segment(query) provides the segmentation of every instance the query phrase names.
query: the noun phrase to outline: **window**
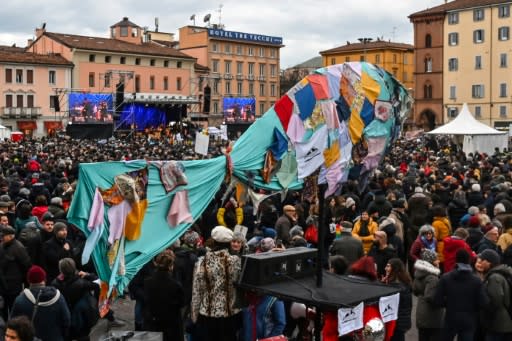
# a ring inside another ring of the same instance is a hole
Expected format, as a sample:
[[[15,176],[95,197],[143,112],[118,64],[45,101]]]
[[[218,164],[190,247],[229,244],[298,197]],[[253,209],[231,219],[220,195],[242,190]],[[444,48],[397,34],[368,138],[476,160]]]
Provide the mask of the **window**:
[[[448,67],[449,71],[457,71],[458,69],[458,59],[456,58],[450,58],[448,61]]]
[[[95,55],[94,54],[90,54],[89,57],[89,62],[95,62]]]
[[[111,78],[110,73],[109,75],[108,73],[104,75],[104,87],[106,88],[110,88],[111,84],[110,85],[111,81],[110,83]]]
[[[275,97],[276,95],[276,85],[275,83],[271,83],[270,86],[270,95],[271,97]]]
[[[128,35],[128,27],[124,26],[125,27],[120,27],[120,33],[121,37],[127,37]]]
[[[265,111],[265,102],[260,102],[260,115],[263,115]]]
[[[254,48],[252,47],[248,47],[248,55],[250,56],[254,56]]]
[[[137,37],[138,33],[138,31],[136,27],[132,27],[132,28],[131,32],[132,30],[131,36],[133,37]]]
[[[498,9],[498,17],[501,18],[505,18],[510,16],[510,6],[508,5],[500,5]]]
[[[259,49],[259,56],[261,57],[265,57],[265,48],[261,47]]]
[[[456,86],[450,86],[450,99],[456,99]]]
[[[122,56],[121,58],[120,56],[120,64],[126,64],[126,57]]]
[[[5,106],[9,108],[13,107],[13,96],[11,94],[7,94],[5,98],[6,102]],[[52,101],[50,101],[51,104],[55,103]],[[52,97],[54,96],[49,96]]]
[[[149,82],[149,86],[150,90],[154,90],[155,88],[155,76],[150,76]]]
[[[260,83],[259,86],[259,95],[261,96],[265,96],[265,83]]]
[[[243,62],[239,62],[241,61],[237,62],[237,74],[240,75],[243,73]]]
[[[507,54],[505,53],[501,53],[500,56],[500,67],[504,68],[507,67]]]
[[[213,84],[213,93],[217,95],[219,94],[219,81],[217,80],[215,80]]]
[[[250,82],[249,85],[248,93],[250,96],[254,96],[254,83],[252,82]]]
[[[267,65],[263,64],[260,63],[259,66],[259,76],[265,76],[265,66]]]
[[[218,52],[218,46],[215,42],[213,45],[212,43],[212,51],[214,52]]]
[[[430,34],[426,34],[425,39],[425,47],[427,48],[431,48],[432,46],[432,36]]]
[[[429,57],[427,57],[424,62],[425,64],[425,72],[432,72],[432,59]]]
[[[27,94],[27,107],[30,108],[34,108],[34,95],[29,94],[28,96]]]
[[[182,68],[182,61],[177,61],[176,66],[178,68]]]
[[[481,106],[475,106],[474,110],[475,116],[475,117],[480,118],[482,113],[481,112]]]
[[[242,86],[243,88],[242,82],[237,82],[237,95],[240,96],[242,95]]]
[[[225,61],[225,73],[227,74],[231,74],[231,61]]]
[[[484,96],[484,85],[472,85],[472,97],[475,98],[483,98]]]
[[[408,80],[408,73],[404,71],[402,76],[402,80],[403,82],[407,82]]]
[[[448,42],[450,46],[454,46],[458,45],[458,33],[454,32],[448,34]]]
[[[276,75],[276,66],[275,64],[271,64],[270,67],[270,75],[271,77],[275,77]]]
[[[448,16],[448,24],[453,25],[458,23],[459,21],[459,13],[449,13]]]
[[[135,65],[140,65],[141,61],[141,59],[140,58],[136,58],[135,61]]]
[[[276,58],[276,52],[277,50],[273,48],[271,48],[269,52],[270,52],[270,58]]]
[[[94,72],[90,72],[88,78],[89,83],[89,87],[94,87],[95,85],[95,74]]]
[[[251,76],[255,75],[254,74],[254,63],[248,63],[248,74]]]
[[[366,61],[365,55],[360,55],[359,61],[360,60],[362,62]]]
[[[218,113],[219,111],[219,103],[218,101],[214,101],[213,104],[213,111],[214,113]]]
[[[405,54],[403,56],[403,64],[406,65],[408,64],[408,56],[409,55]]]
[[[334,58],[331,58],[331,62],[330,63],[331,65],[335,65],[336,63],[336,58],[332,57]]]
[[[484,9],[478,8],[480,9],[475,9],[473,12],[473,20],[476,21],[480,21],[484,20]]]
[[[231,45],[229,44],[225,44],[225,53],[227,54],[231,54]]]
[[[457,116],[458,114],[458,109],[455,107],[449,107],[448,110],[448,117],[453,118]]]
[[[243,53],[243,49],[241,45],[237,45],[236,48],[236,54],[238,55],[242,55]]]
[[[378,64],[380,63],[380,54],[376,54],[375,57],[375,63]]]
[[[484,30],[482,29],[478,29],[480,30],[475,30],[473,33],[473,37],[474,43],[480,43],[484,42]]]
[[[30,69],[26,71],[27,73],[27,84],[33,84],[34,81],[33,76],[33,70]]]
[[[345,57],[345,62],[350,62],[350,57],[348,56]]]
[[[509,40],[509,28],[508,26],[506,27],[500,27],[498,30],[498,39],[501,41]]]
[[[225,95],[231,94],[231,83],[230,81],[226,81],[225,84]]]
[[[501,105],[500,108],[500,117],[507,117],[507,107],[505,105]]]
[[[104,59],[105,59],[105,63],[111,63],[111,56],[105,56]]]
[[[499,96],[502,97],[507,97],[507,84],[505,83],[501,83],[500,86],[500,92]]]
[[[50,98],[50,102],[49,100],[50,106],[51,109],[55,109],[55,103],[59,101],[59,97],[56,95],[51,95]]]
[[[22,95],[16,95],[16,107],[19,108],[23,108],[23,100],[24,96]]]
[[[5,69],[5,82],[8,83],[12,83],[12,69]]]
[[[21,69],[16,69],[16,75],[15,73],[16,79],[16,83],[23,83],[23,70]]]
[[[424,98],[427,99],[432,99],[432,85],[430,84],[425,84],[424,87]]]
[[[155,66],[155,62],[156,64],[155,60],[156,59],[150,59],[150,66]]]
[[[136,75],[135,78],[135,92],[140,92],[140,75]]]
[[[182,79],[181,77],[177,77],[176,82],[176,88],[178,91],[182,90]]]
[[[163,90],[166,90],[167,92],[168,88],[168,78],[169,77],[165,76],[163,78]]]
[[[481,69],[482,67],[482,60],[481,56],[475,56],[475,69]]]
[[[217,73],[219,72],[219,60],[212,60],[212,72]]]

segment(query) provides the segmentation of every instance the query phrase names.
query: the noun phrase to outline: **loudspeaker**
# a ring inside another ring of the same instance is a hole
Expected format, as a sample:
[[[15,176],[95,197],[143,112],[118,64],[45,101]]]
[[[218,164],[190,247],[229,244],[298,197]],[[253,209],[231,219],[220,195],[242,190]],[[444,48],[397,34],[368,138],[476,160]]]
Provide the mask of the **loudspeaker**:
[[[60,104],[59,97],[57,96],[52,96],[53,103],[52,103],[55,110],[55,112],[60,112]]]
[[[124,82],[118,82],[120,83],[116,84],[116,107],[119,107],[124,101]]]
[[[283,281],[292,278],[300,278],[312,275],[315,273],[317,253],[317,249],[302,247],[285,249],[284,251],[276,251],[245,255],[242,258],[242,265],[241,284],[250,285],[263,285],[279,281]]]
[[[203,112],[205,113],[209,113],[210,111],[211,92],[211,88],[207,85],[206,86],[203,90],[204,95],[203,100]]]

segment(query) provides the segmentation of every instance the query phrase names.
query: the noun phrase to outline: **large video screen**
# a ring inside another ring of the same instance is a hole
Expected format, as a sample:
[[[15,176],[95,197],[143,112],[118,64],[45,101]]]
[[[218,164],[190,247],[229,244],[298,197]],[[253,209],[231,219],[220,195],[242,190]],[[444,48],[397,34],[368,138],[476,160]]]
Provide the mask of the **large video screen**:
[[[255,98],[239,97],[227,97],[223,99],[223,103],[224,119],[226,123],[245,122],[253,122],[255,119]]]
[[[113,99],[112,94],[90,93],[70,93],[68,101],[69,105],[69,114],[71,122],[75,124],[83,124],[90,123],[99,124],[103,123],[107,124],[113,122]]]

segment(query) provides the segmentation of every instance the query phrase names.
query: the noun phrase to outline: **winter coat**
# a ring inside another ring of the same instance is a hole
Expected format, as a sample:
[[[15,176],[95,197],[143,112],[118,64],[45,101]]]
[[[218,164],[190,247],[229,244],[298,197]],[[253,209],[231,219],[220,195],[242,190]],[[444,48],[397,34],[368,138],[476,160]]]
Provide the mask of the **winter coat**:
[[[507,249],[508,246],[512,245],[512,228],[508,228],[499,238],[497,243],[503,252]]]
[[[448,214],[451,224],[452,228],[455,229],[460,226],[460,221],[463,216],[467,213],[467,209],[468,207],[466,203],[462,201],[455,199],[453,199],[448,205],[447,210],[448,208]]]
[[[374,200],[370,202],[367,208],[368,213],[369,212],[378,212],[378,216],[381,217],[387,217],[390,213],[392,210],[392,206],[390,202],[386,199],[384,195],[378,194],[380,195],[376,195]]]
[[[44,341],[64,341],[66,337],[70,323],[70,313],[64,298],[56,288],[37,285],[33,285],[30,289],[25,289],[15,300],[12,310],[11,317],[23,315],[31,319],[38,295],[39,295],[39,301],[36,313],[34,317],[34,326],[37,337]]]
[[[443,254],[444,248],[444,238],[450,236],[452,232],[450,220],[446,217],[434,217],[432,224],[434,228],[434,232],[437,243],[437,250],[438,258],[441,263],[444,262],[444,258]]]
[[[502,255],[502,251],[496,243],[491,240],[490,240],[484,236],[480,241],[473,249],[477,254],[479,254],[483,251],[487,249],[490,249],[495,251],[499,253],[498,254]]]
[[[378,224],[375,222],[370,218],[369,219],[368,225],[368,229],[369,233],[368,236],[360,236],[361,223],[361,219],[360,219],[355,223],[352,231],[352,235],[356,238],[360,239],[362,241],[365,254],[367,254],[371,247],[374,240],[374,234],[378,229]]]
[[[477,206],[477,207],[483,204],[485,200],[481,192],[479,191],[470,191],[467,195],[467,197],[468,207],[473,206]]]
[[[351,232],[343,232],[342,230],[340,239],[334,240],[331,246],[330,251],[330,255],[341,255],[345,257],[349,264],[353,263],[364,255],[363,244],[361,240],[352,236]]]
[[[59,275],[59,271],[58,264],[61,259],[66,258],[73,258],[72,250],[73,250],[72,244],[67,239],[63,240],[59,239],[55,236],[43,244],[42,251],[42,262],[43,266],[47,273],[47,279],[49,283]],[[65,243],[69,243],[69,250],[65,250],[64,247]]]
[[[503,272],[508,273],[508,276],[512,276],[512,268],[506,265],[499,265],[490,269],[484,279],[484,286],[490,301],[487,307],[483,309],[480,315],[482,323],[488,331],[498,333],[512,333],[512,319],[507,309],[512,293],[508,283],[504,276],[500,273]]]
[[[401,283],[391,283],[391,285],[397,285],[400,289],[400,294],[398,312],[398,316],[396,321],[396,325],[395,329],[404,332],[408,331],[412,325],[411,313],[412,315],[412,288],[408,285]]]
[[[207,252],[205,256],[199,258],[195,265],[192,291],[191,314],[192,320],[196,320],[199,314],[208,317],[220,318],[233,316],[241,311],[235,307],[236,295],[234,284],[239,278],[241,270],[241,257],[234,255],[230,255],[228,250],[222,249],[220,250]]]
[[[488,304],[489,300],[486,294],[482,281],[477,276],[472,273],[471,265],[458,263],[454,270],[441,276],[435,294],[434,301],[437,306],[445,307],[446,311],[444,325],[451,329],[474,330],[478,321],[479,311]]]
[[[421,251],[425,248],[427,248],[425,244],[423,242],[421,238],[421,236],[418,236],[411,246],[409,254],[410,259],[414,262],[421,258]],[[437,244],[435,240],[433,241],[435,244],[437,248]]]
[[[393,209],[391,213],[389,214],[388,218],[392,218],[395,222],[394,224],[397,232],[394,234],[404,242],[405,240],[406,227],[404,227],[404,218],[402,213],[394,209]]]
[[[244,309],[243,316],[243,330],[242,341],[254,341],[257,339],[261,339],[276,336],[283,334],[286,323],[286,315],[283,301],[280,300],[272,296],[264,296],[253,302],[248,307]],[[254,330],[254,324],[256,327]]]
[[[414,263],[414,279],[412,288],[414,295],[418,296],[416,311],[416,327],[419,329],[438,329],[442,327],[444,318],[444,308],[436,306],[434,303],[434,295],[439,279],[440,269],[428,262],[420,259]]]
[[[480,227],[469,227],[471,228],[467,228],[467,230],[469,234],[468,238],[466,239],[466,243],[473,249],[475,248],[476,244],[478,244],[483,237],[484,235]]]
[[[66,212],[62,206],[54,204],[50,204],[48,207],[48,212],[52,213],[54,217],[54,219],[65,219],[66,217]]]
[[[287,216],[283,214],[283,215],[278,218],[275,225],[275,229],[277,233],[277,239],[281,239],[286,246],[289,243],[291,238],[289,232],[293,225],[293,223],[291,219]]]
[[[1,279],[0,288],[2,292],[11,295],[17,295],[22,289],[26,274],[31,265],[31,260],[24,246],[18,240],[14,239],[7,243],[2,243],[0,246],[0,269]]]
[[[449,272],[454,269],[455,265],[455,257],[458,250],[462,248],[466,249],[471,256],[471,260],[472,262],[476,259],[476,255],[469,246],[464,240],[454,236],[451,236],[444,239],[444,250],[443,254],[444,258],[444,262],[443,269],[445,273]]]
[[[171,272],[157,270],[153,275],[144,281],[144,327],[151,331],[159,331],[164,333],[164,341],[182,341],[184,332],[183,329],[183,324],[181,316],[181,309],[185,304],[183,289],[180,283],[173,278]]]
[[[389,260],[393,258],[397,257],[397,252],[392,246],[388,245],[384,248],[380,249],[378,245],[374,244],[371,248],[367,255],[373,258],[376,264],[378,277],[380,278],[385,275],[385,267]]]

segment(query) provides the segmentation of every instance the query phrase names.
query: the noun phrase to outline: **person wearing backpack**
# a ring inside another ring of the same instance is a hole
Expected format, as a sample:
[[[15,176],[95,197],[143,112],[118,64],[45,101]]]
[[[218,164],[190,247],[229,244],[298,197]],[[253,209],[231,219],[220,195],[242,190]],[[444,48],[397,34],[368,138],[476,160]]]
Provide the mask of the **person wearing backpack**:
[[[41,257],[42,239],[40,230],[37,226],[35,222],[29,221],[24,227],[19,234],[17,239],[23,244],[27,251],[33,264],[41,264]]]
[[[476,270],[484,272],[484,278],[483,282],[485,291],[489,297],[489,304],[480,312],[480,319],[482,326],[486,333],[486,340],[490,340],[503,341],[512,339],[512,303],[511,298],[512,268],[506,265],[500,263],[500,257],[498,253],[493,250],[487,249],[478,255],[477,261],[475,265]]]

